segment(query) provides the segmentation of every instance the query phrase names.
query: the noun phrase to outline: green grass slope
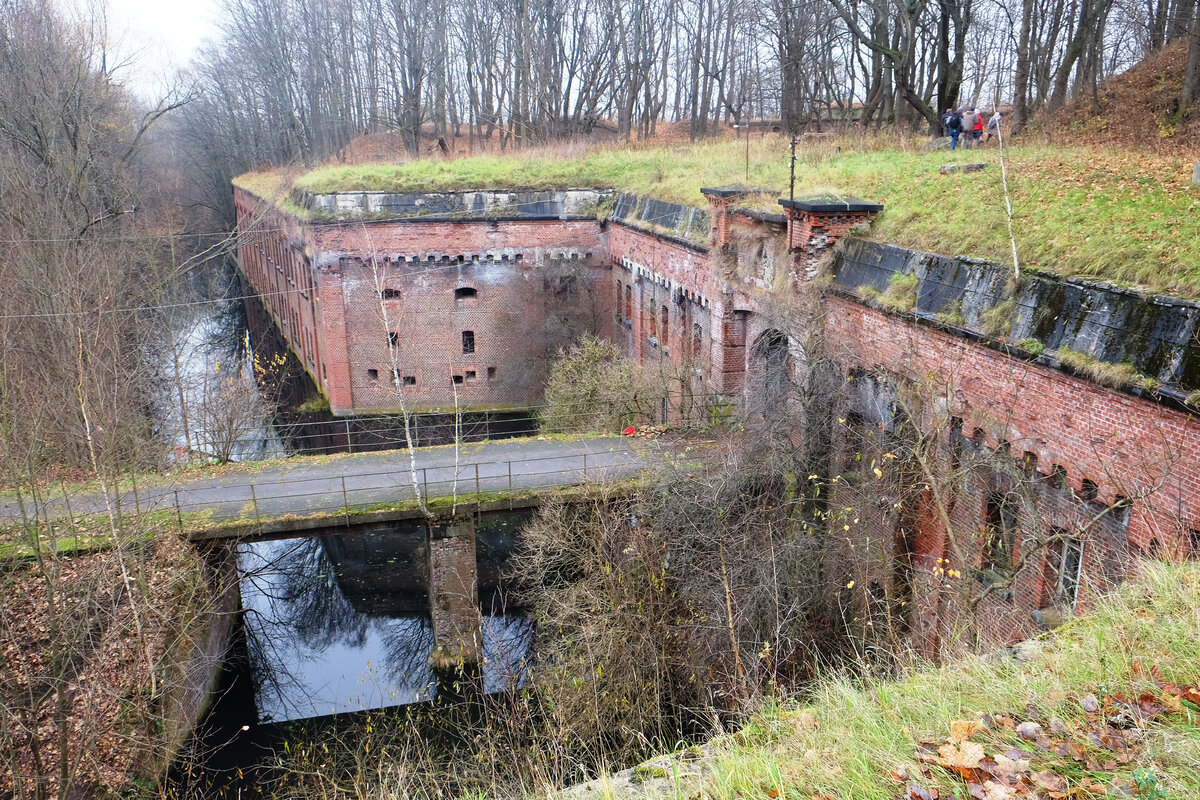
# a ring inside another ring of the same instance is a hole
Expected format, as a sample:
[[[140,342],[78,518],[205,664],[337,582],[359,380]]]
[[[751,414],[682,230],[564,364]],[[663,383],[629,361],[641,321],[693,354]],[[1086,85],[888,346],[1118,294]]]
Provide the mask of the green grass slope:
[[[1200,582],[1200,563],[1170,564],[1155,562],[1142,564],[1139,575],[1094,610],[1071,621],[1043,641],[1018,648],[1020,654],[978,658],[940,668],[919,668],[900,680],[829,679],[818,686],[807,703],[770,706],[740,732],[711,742],[698,760],[667,759],[632,773],[634,782],[594,782],[587,797],[640,795],[719,800],[751,798],[882,800],[886,798],[1008,800],[1019,798],[1134,797],[1156,800],[1200,798]]]

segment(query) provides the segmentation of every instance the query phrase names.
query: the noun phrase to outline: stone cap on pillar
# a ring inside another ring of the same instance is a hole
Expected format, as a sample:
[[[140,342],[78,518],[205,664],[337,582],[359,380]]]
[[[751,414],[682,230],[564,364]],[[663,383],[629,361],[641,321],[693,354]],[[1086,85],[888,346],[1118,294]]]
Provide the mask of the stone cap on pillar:
[[[858,198],[826,193],[793,199],[781,198],[777,202],[785,209],[788,219],[788,249],[793,255],[793,272],[797,277],[810,278],[816,275],[820,255],[858,225],[867,224],[885,208],[880,204],[868,202]]]
[[[761,193],[768,193],[768,190],[749,187],[742,184],[729,184],[729,185],[714,187],[701,187],[700,192],[710,199],[718,198],[727,200],[743,196],[748,194]]]
[[[802,211],[820,213],[838,212],[845,213],[878,213],[885,209],[883,205],[870,202],[853,197],[843,197],[831,194],[823,194],[793,199],[783,198],[778,199],[779,205],[791,211]]]

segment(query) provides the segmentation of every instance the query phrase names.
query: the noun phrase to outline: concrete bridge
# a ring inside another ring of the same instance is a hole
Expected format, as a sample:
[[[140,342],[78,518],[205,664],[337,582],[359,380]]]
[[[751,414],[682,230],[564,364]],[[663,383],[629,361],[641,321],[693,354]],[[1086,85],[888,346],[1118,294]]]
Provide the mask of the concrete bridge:
[[[181,532],[194,539],[248,535],[302,529],[306,518],[325,526],[330,516],[372,514],[377,520],[393,513],[397,519],[421,514],[416,507],[417,491],[436,510],[450,516],[453,500],[461,504],[495,503],[532,491],[623,479],[634,476],[645,463],[626,438],[607,437],[568,441],[549,439],[488,442],[461,446],[457,461],[452,447],[417,448],[414,471],[407,451],[399,450],[340,456],[299,456],[265,466],[239,465],[216,477],[185,477],[173,482],[128,489],[106,499],[101,493],[75,494],[49,486],[41,496],[24,498],[25,515],[47,517],[104,514],[114,507],[127,514],[168,513],[175,517]],[[0,504],[0,518],[21,519],[21,504],[10,498]]]
[[[475,522],[477,515],[501,508],[529,508],[537,505],[536,491],[634,477],[645,462],[624,438],[595,438],[575,441],[547,440],[500,441],[461,447],[457,460],[453,447],[426,448],[415,451],[415,470],[406,450],[333,457],[298,457],[257,469],[247,464],[218,477],[185,479],[164,485],[131,489],[106,499],[100,494],[53,494],[24,499],[25,514],[46,517],[103,514],[116,507],[124,513],[168,513],[191,540],[236,539],[267,536],[320,535],[334,529],[381,527],[408,518],[424,527],[429,604],[436,644],[431,663],[440,670],[477,667],[481,654],[481,628]],[[0,515],[14,521],[21,519],[21,504],[11,500],[0,505]],[[418,489],[436,515],[428,518],[416,503]]]

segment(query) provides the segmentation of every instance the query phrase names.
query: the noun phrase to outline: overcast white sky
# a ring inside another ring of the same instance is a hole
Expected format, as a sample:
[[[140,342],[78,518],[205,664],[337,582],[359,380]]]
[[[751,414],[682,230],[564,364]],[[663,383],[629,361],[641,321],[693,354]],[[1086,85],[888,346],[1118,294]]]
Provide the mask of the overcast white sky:
[[[107,0],[110,38],[120,56],[135,61],[132,69],[126,76],[126,84],[149,100],[160,94],[169,77],[186,66],[205,39],[214,39],[217,34],[217,0]]]

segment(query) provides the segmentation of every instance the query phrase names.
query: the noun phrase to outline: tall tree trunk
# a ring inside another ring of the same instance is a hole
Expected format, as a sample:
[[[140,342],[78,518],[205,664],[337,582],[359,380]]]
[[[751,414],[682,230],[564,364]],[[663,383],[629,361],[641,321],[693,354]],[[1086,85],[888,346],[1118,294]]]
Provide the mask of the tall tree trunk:
[[[1034,0],[1023,0],[1021,26],[1018,42],[1014,79],[1014,90],[1012,124],[1012,134],[1016,134],[1025,126],[1030,112],[1029,103],[1030,82],[1032,67],[1032,23],[1034,12]]]
[[[1186,67],[1184,84],[1180,99],[1180,108],[1187,108],[1200,98],[1200,13],[1196,13],[1192,27]]]

